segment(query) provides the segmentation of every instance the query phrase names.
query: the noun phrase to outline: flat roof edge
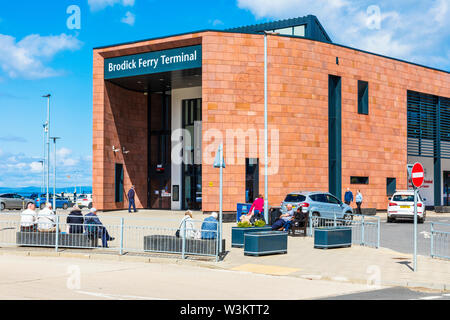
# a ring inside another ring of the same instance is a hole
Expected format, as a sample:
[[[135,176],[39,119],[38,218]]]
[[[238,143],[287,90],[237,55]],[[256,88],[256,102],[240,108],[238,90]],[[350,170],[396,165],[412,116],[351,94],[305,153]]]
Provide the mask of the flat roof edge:
[[[409,64],[428,69],[445,73],[449,74],[450,70],[445,70],[423,65],[418,63],[408,61],[397,58],[387,56],[380,54],[367,51],[361,49],[355,48],[349,46],[331,42],[322,41],[299,36],[276,34],[272,34],[272,36],[276,36],[292,38],[297,38],[304,39],[309,41],[318,42],[330,45],[332,45],[364,53],[400,62]],[[242,34],[261,35],[264,33],[258,32],[239,32],[223,30],[207,29],[171,35],[157,37],[146,39],[115,44],[106,46],[94,47],[93,50],[98,50],[139,43],[148,41],[157,40],[191,34],[203,33],[210,32],[227,33]]]

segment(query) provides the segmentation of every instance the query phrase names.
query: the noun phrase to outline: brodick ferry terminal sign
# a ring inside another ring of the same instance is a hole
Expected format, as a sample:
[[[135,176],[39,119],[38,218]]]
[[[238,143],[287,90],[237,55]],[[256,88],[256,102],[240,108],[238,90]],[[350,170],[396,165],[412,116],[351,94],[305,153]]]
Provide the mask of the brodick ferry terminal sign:
[[[187,69],[198,68],[202,66],[202,54],[201,45],[192,46],[139,54],[105,59],[104,78],[106,79],[110,79],[134,76],[163,72]]]

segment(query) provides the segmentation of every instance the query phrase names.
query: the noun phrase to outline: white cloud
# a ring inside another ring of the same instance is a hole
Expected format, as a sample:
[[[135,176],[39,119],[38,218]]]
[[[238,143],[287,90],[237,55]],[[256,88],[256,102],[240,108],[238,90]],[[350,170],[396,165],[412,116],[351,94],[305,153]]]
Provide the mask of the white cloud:
[[[133,26],[135,23],[135,15],[129,11],[128,11],[125,16],[125,17],[121,19],[121,23],[122,22],[131,26]]]
[[[390,1],[386,0],[380,0],[375,3],[368,0],[353,1],[339,0],[328,1],[324,0],[237,0],[238,8],[249,10],[258,18],[285,19],[311,14],[316,15],[323,25],[325,29],[335,43],[346,45],[356,48],[443,69],[449,69],[450,61],[446,59],[450,44],[450,19],[449,15],[450,5],[450,0],[437,0],[422,2],[417,2],[413,5],[407,0]],[[368,9],[374,7],[379,10],[379,28],[369,28],[370,22],[374,16],[374,12]]]
[[[42,173],[43,167],[42,163],[38,162],[33,162],[29,164],[29,166],[31,170],[31,172],[36,173]]]
[[[60,158],[65,158],[71,154],[72,152],[72,150],[62,147],[64,148],[62,148],[58,150],[57,151],[57,157]]]
[[[73,51],[79,49],[82,44],[78,39],[70,35],[63,34],[56,36],[41,36],[37,34],[28,35],[19,42],[13,37],[8,35],[0,34],[0,68],[11,78],[40,79],[61,75],[62,71],[57,71],[45,65],[45,63],[53,59],[55,55],[62,51],[69,50]]]
[[[113,6],[118,3],[122,4],[124,6],[134,6],[135,2],[135,0],[88,0],[88,3],[91,9],[91,11],[96,11],[101,10],[109,6]]]

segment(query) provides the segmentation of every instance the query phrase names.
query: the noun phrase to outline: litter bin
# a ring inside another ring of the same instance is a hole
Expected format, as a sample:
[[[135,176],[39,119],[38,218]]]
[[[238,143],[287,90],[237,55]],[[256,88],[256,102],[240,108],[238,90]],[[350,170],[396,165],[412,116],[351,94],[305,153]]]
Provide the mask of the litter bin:
[[[241,215],[246,214],[248,213],[252,205],[253,204],[239,203],[238,202],[237,207],[236,222],[239,222],[240,220]]]

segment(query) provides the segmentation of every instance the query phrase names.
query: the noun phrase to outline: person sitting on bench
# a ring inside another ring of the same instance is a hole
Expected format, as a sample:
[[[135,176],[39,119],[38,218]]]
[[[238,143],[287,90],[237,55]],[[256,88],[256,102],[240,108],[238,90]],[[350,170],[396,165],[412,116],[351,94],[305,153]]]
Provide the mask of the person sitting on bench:
[[[86,232],[90,237],[97,238],[100,236],[102,241],[102,247],[108,247],[108,241],[112,241],[116,239],[115,238],[110,236],[106,228],[105,228],[100,220],[96,214],[97,210],[98,209],[92,208],[91,208],[89,213],[85,216],[85,222],[84,220],[85,228]]]
[[[82,234],[83,230],[84,218],[80,208],[78,206],[74,206],[67,218],[66,220],[67,226],[67,232],[71,234]]]
[[[41,232],[56,232],[56,214],[52,211],[52,207],[51,203],[46,203],[45,208],[39,212],[37,217],[38,231]]]
[[[272,225],[272,230],[287,231],[289,230],[292,221],[294,216],[294,212],[291,204],[288,204],[286,213],[282,214]]]
[[[30,202],[28,205],[26,210],[25,210],[21,213],[20,228],[21,232],[36,232],[37,226],[37,215],[35,211],[36,207],[34,203]]]
[[[209,217],[205,218],[202,224],[201,229],[201,239],[215,239],[217,238],[218,224],[217,220],[218,218],[218,213],[216,212],[212,212],[212,213]]]

